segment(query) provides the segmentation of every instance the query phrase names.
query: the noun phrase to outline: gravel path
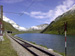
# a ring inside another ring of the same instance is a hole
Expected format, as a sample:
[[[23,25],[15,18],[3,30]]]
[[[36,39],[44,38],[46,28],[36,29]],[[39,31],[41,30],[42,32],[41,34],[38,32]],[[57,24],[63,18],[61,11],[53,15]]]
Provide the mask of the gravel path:
[[[33,55],[20,45],[7,35],[8,39],[9,38],[14,49],[15,50],[17,51],[18,56],[33,56]]]

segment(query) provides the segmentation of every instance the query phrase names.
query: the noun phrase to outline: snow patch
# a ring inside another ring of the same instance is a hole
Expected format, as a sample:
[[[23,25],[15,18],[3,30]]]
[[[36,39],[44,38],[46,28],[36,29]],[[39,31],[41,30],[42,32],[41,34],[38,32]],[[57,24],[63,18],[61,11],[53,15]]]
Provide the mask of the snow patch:
[[[10,23],[14,28],[20,31],[26,31],[27,29],[18,25],[12,20],[11,20],[5,16],[3,16],[3,21]]]

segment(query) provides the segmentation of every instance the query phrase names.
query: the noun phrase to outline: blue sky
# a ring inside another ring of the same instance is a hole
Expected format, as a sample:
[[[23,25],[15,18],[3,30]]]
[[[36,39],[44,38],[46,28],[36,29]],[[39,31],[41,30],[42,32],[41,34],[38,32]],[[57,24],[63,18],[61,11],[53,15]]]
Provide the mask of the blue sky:
[[[3,6],[4,15],[9,18],[16,22],[17,24],[23,27],[29,28],[29,27],[42,24],[47,23],[48,23],[48,24],[52,21],[58,16],[62,14],[68,10],[75,4],[75,0],[0,0],[0,5],[4,5]],[[20,14],[13,14],[16,13],[24,13],[22,15]],[[9,12],[13,12],[14,13],[9,13]]]

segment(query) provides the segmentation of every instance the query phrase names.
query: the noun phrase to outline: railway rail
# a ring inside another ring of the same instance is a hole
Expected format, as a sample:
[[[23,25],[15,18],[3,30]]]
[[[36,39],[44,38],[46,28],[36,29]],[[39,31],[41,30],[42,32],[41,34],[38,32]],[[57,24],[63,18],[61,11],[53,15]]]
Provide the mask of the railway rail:
[[[26,42],[26,41],[23,40],[12,36],[9,34],[7,35],[12,38],[14,40],[19,44],[29,51],[32,55],[33,53],[33,56],[57,56],[55,55],[54,55],[42,49],[31,44]]]

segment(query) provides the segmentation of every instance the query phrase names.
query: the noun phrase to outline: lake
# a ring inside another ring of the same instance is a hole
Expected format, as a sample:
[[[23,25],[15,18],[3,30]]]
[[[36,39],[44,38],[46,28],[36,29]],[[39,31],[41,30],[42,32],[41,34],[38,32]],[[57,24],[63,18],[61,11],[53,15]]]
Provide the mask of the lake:
[[[65,39],[64,35],[60,35],[48,34],[34,33],[24,33],[26,34],[21,34],[15,35],[23,39],[31,42],[35,42],[36,44],[45,46],[54,50],[60,53],[64,53],[65,49]],[[67,56],[75,56],[75,36],[67,36]]]

